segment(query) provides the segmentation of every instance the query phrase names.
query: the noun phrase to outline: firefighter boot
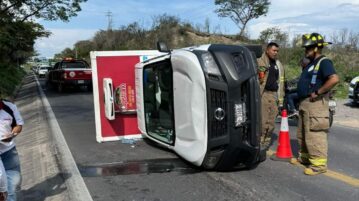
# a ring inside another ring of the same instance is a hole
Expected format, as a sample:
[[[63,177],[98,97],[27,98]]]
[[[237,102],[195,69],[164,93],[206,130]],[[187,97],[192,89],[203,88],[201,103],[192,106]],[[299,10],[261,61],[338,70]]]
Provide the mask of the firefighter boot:
[[[320,174],[327,172],[327,168],[325,167],[319,167],[309,166],[309,167],[304,169],[304,174],[310,176],[312,176]]]

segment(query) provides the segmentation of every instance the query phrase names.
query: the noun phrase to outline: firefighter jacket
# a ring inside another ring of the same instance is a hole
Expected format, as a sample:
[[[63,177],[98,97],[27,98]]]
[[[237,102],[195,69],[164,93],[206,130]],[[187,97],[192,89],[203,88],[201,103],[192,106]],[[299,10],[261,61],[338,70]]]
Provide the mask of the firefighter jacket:
[[[269,74],[268,71],[270,65],[268,56],[267,56],[265,52],[264,52],[261,57],[257,59],[258,65],[258,73],[264,73],[264,77],[259,79],[260,85],[260,93],[262,97],[267,80]],[[279,106],[283,106],[283,100],[285,93],[285,82],[284,84],[285,78],[285,71],[283,66],[279,60],[277,58],[276,63],[276,64],[279,70],[279,78],[277,95],[278,99],[278,104]]]

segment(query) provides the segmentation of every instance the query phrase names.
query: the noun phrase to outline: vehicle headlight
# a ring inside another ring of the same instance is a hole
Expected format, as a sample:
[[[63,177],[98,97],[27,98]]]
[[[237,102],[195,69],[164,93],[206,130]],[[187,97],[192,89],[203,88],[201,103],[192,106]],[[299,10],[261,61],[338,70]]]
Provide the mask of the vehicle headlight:
[[[234,104],[234,116],[235,122],[234,122],[236,127],[242,126],[241,125],[245,122],[246,122],[247,119],[246,114],[246,106],[245,102],[242,103]]]
[[[219,69],[214,59],[211,54],[211,53],[208,52],[201,55],[204,65],[204,71],[208,73],[209,74],[220,76],[221,76],[220,70]]]

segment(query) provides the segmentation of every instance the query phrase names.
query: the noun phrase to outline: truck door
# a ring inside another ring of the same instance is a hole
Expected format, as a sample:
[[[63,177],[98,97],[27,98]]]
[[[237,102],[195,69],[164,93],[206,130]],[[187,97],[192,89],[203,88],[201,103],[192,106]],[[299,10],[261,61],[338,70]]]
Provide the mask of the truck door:
[[[171,56],[162,57],[144,64],[142,74],[142,82],[143,97],[136,99],[144,106],[138,106],[139,124],[140,130],[146,134],[149,138],[173,150],[186,160],[198,166],[201,165],[207,152],[207,117],[206,90],[204,76],[203,72],[196,56],[186,51],[171,54]],[[139,79],[141,76],[137,75]]]
[[[146,132],[149,137],[167,145],[174,145],[175,141],[174,115],[173,106],[173,90],[172,69],[171,64],[169,58],[161,61],[147,65],[143,68],[143,96],[144,112]]]

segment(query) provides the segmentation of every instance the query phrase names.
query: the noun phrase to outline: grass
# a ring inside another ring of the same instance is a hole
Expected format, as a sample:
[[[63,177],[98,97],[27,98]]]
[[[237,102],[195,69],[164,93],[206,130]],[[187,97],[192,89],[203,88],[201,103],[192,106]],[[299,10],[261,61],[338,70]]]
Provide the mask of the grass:
[[[21,82],[26,73],[22,68],[14,67],[6,67],[0,66],[0,97],[2,98],[11,97],[13,94],[16,88]]]

